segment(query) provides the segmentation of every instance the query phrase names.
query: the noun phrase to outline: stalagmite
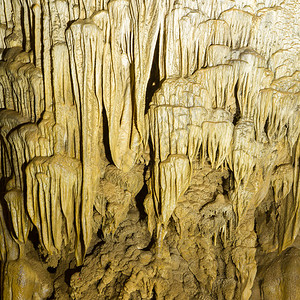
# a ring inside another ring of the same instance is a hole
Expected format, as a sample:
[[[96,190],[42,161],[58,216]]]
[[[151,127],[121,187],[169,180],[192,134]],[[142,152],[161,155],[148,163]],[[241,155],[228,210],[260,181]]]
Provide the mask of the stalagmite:
[[[6,275],[2,286],[3,294],[3,299],[13,299],[24,298],[28,299],[33,298],[42,299],[46,299],[50,297],[53,289],[51,285],[51,277],[49,273],[43,268],[41,262],[37,261],[36,262],[34,256],[30,260],[25,259],[21,259],[14,261],[8,262],[5,267],[5,271]]]
[[[0,0],[0,299],[208,299],[245,300],[298,298],[300,188],[300,46],[299,25],[300,5],[298,0],[163,0]]]

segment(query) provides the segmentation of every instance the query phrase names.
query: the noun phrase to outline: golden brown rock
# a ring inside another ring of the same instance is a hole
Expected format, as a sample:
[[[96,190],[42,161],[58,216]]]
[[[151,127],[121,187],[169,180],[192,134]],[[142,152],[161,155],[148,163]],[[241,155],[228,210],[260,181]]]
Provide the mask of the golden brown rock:
[[[49,297],[57,299],[244,299],[297,299],[300,213],[299,169],[300,147],[300,46],[299,25],[300,5],[298,0],[221,0],[99,0],[0,0],[0,235],[1,299],[41,299]]]
[[[23,259],[19,259],[15,261],[8,261],[4,267],[4,281],[2,287],[3,299],[7,300],[14,299],[46,299],[51,296],[52,290],[51,278],[47,271],[43,268],[39,262],[34,261],[34,259],[28,260]]]

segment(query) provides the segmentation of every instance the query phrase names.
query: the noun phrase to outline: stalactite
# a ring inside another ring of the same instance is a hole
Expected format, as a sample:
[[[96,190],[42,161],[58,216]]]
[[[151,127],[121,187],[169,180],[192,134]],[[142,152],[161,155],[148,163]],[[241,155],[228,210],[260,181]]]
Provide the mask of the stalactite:
[[[72,91],[71,76],[69,66],[69,58],[67,45],[64,43],[59,43],[54,46],[52,51],[53,57],[53,72],[54,84],[53,86],[55,103],[56,137],[55,153],[66,154],[70,157],[80,159],[80,143],[79,124],[77,111],[74,102],[74,97]],[[68,121],[72,119],[72,122]]]
[[[299,107],[300,103],[299,24],[300,5],[297,0],[238,1],[224,0],[153,0],[0,0],[0,273],[1,299],[29,298],[84,299],[108,298],[113,299],[250,299],[290,297],[299,270],[290,262],[298,256],[299,240]],[[271,277],[281,282],[282,290],[274,286]],[[276,275],[270,275],[269,270],[276,270]]]
[[[39,120],[44,109],[44,101],[42,81],[42,74],[40,69],[35,68],[31,61],[30,55],[18,48],[12,48],[5,54],[1,63],[1,71],[0,84],[2,87],[2,94],[0,94],[1,100],[0,99],[1,108],[12,109],[29,118],[33,121],[37,121]]]
[[[12,189],[7,192],[4,197],[5,200],[9,209],[13,226],[15,236],[16,236],[17,240],[21,242],[21,243],[25,243],[27,240],[30,228],[31,228],[31,224],[27,215],[25,205],[23,194],[21,190],[16,189]]]
[[[257,147],[254,138],[254,127],[252,122],[240,120],[239,124],[235,127],[234,138],[233,136],[234,143],[232,155],[232,163],[235,179],[238,187],[243,179],[244,181],[245,187],[253,171],[255,164],[255,159],[257,151]]]
[[[1,252],[0,250],[1,257],[1,261],[4,262],[18,259],[20,250],[18,245],[11,235],[11,234],[7,225],[7,223],[6,212],[3,211],[3,207],[1,203],[0,208],[0,232]]]
[[[1,157],[0,163],[1,163],[0,171],[1,177],[10,178],[12,175],[12,170],[13,164],[10,144],[9,144],[8,140],[8,136],[11,131],[15,128],[25,123],[29,122],[29,119],[20,115],[20,114],[12,110],[4,109],[0,111],[0,137],[1,145],[0,149]]]
[[[110,61],[108,49],[105,46],[106,23],[104,18],[101,25],[105,27],[101,30],[94,22],[85,23],[80,20],[75,22],[68,30],[66,36],[70,53],[72,69],[72,80],[76,106],[80,129],[82,133],[80,145],[81,153],[83,183],[82,186],[82,197],[83,201],[82,210],[82,224],[84,244],[87,248],[91,239],[91,227],[88,225],[92,217],[92,208],[95,201],[96,191],[95,187],[104,173],[106,163],[104,155],[102,104],[104,100],[102,85],[106,84],[105,80],[107,64],[106,57]],[[94,72],[100,76],[95,78]],[[101,15],[107,19],[107,15]],[[104,72],[103,77],[100,75]]]
[[[133,43],[132,47],[132,51],[134,63],[134,91],[136,104],[133,111],[134,118],[136,122],[138,134],[133,130],[131,140],[131,147],[133,151],[138,151],[136,160],[140,158],[140,149],[146,147],[149,131],[147,127],[147,123],[144,115],[146,103],[146,94],[152,66],[154,62],[154,58],[156,46],[163,34],[164,22],[165,15],[166,15],[171,4],[175,0],[159,1],[157,0],[146,2],[139,0],[132,0],[130,3],[131,14],[133,26],[133,35],[131,38]],[[143,146],[142,148],[141,142],[143,142]]]
[[[230,153],[233,133],[233,124],[229,122],[210,122],[206,121],[208,122],[203,122],[202,129],[203,130],[202,137],[203,141],[202,142],[202,151],[203,159],[205,159],[206,154],[210,161],[213,168],[218,168],[224,164],[225,160],[230,161],[228,157]]]
[[[32,160],[36,156],[50,156],[53,154],[53,150],[55,142],[55,138],[53,133],[54,121],[52,113],[45,113],[41,122],[37,125],[34,123],[27,123],[22,126],[18,127],[11,131],[8,137],[8,141],[10,145],[11,149],[11,165],[12,165],[15,177],[15,186],[23,190],[24,186],[24,166]]]
[[[77,160],[61,156],[52,156],[51,158],[45,157],[36,157],[29,163],[26,169],[27,199],[27,209],[31,220],[38,230],[41,243],[50,255],[61,250],[63,244],[74,243],[74,222],[76,229],[76,258],[79,263],[82,259],[81,246],[81,225],[85,220],[80,220],[80,211],[82,208],[81,199],[81,163]],[[83,224],[82,230],[87,230]]]
[[[131,141],[136,142],[137,131],[135,123],[133,121],[133,112],[134,108],[132,104],[132,80],[131,73],[133,54],[133,22],[130,10],[130,5],[128,1],[120,1],[116,0],[108,3],[108,10],[110,22],[111,40],[110,48],[111,50],[111,64],[112,76],[110,81],[112,84],[110,94],[108,114],[108,118],[110,134],[110,145],[112,157],[117,166],[126,172],[132,168],[137,157],[137,152],[136,145],[131,146]],[[120,100],[119,105],[115,105],[116,98]]]
[[[166,233],[168,222],[176,206],[179,197],[182,196],[188,187],[191,174],[191,166],[188,158],[183,155],[170,155],[167,159],[159,163],[154,166],[154,172],[155,176],[153,181],[153,195],[155,204],[155,208],[158,215],[158,226],[157,230],[158,244],[158,250],[160,253],[162,247],[163,239]]]
[[[254,23],[254,16],[248,12],[232,8],[233,9],[227,10],[220,15],[220,19],[225,21],[229,24],[230,28],[231,35],[232,41],[232,45],[231,45],[233,49],[243,48],[248,46],[250,38],[252,23]]]

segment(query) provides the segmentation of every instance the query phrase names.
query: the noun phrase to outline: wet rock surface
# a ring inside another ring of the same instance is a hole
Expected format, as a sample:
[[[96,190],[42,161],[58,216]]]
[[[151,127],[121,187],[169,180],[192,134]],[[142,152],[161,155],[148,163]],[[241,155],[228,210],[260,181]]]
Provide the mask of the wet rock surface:
[[[300,5],[297,0],[240,1],[168,0],[164,1],[118,0],[58,0],[0,0],[0,235],[1,299],[295,299],[299,298],[299,225],[300,192],[299,188],[300,128],[300,46],[299,25]]]

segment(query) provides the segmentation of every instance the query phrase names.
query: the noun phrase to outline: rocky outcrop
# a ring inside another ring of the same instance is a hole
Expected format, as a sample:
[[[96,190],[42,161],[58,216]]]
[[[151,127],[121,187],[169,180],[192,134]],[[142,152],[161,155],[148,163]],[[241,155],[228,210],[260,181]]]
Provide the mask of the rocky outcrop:
[[[244,299],[295,298],[297,294],[298,251],[299,225],[300,90],[299,23],[300,6],[297,0],[240,1],[168,0],[164,1],[116,0],[42,0],[0,0],[0,244],[1,290],[3,299],[31,298],[80,299]],[[280,289],[274,284],[278,280],[283,283]]]

